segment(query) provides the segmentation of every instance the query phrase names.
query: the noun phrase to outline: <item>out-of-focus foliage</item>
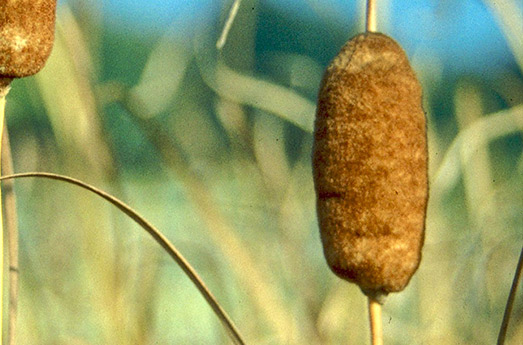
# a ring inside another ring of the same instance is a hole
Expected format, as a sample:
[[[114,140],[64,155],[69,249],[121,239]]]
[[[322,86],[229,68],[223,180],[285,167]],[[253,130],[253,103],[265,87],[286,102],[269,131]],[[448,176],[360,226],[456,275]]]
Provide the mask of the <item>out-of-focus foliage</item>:
[[[160,228],[193,264],[237,324],[249,344],[364,344],[367,340],[366,300],[357,288],[335,277],[324,262],[316,221],[310,162],[315,100],[323,70],[347,38],[361,30],[357,23],[330,21],[329,13],[336,13],[336,1],[322,10],[311,5],[312,19],[297,18],[259,1],[244,0],[222,52],[214,48],[230,4],[225,2],[219,16],[206,14],[192,27],[179,30],[175,21],[159,35],[143,34],[106,25],[98,1],[70,1],[59,8],[55,47],[45,69],[35,77],[15,81],[8,97],[7,115],[16,171],[52,171],[80,178],[120,197]],[[417,53],[411,59],[424,87],[429,136],[431,193],[422,265],[405,292],[390,296],[384,308],[384,331],[386,344],[492,344],[496,338],[522,242],[523,216],[523,83],[521,59],[523,46],[508,10],[492,6],[514,55],[496,75],[449,73],[436,55]],[[26,180],[16,183],[21,236],[21,298],[19,310],[19,344],[225,344],[229,341],[217,318],[187,278],[145,233],[113,208],[81,190],[52,181]],[[518,294],[507,338],[509,345],[523,342],[523,294]]]

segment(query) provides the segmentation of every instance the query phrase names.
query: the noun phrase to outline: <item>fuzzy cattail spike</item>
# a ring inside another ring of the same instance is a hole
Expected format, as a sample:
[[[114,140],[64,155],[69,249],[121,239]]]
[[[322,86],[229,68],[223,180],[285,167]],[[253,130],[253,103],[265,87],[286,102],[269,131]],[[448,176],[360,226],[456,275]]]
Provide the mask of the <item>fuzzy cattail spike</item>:
[[[0,77],[7,78],[19,78],[29,76],[34,74],[41,70],[50,54],[53,45],[54,35],[55,16],[56,0],[2,0],[0,3]]]
[[[313,171],[317,200],[317,208],[324,253],[331,269],[342,278],[358,284],[364,293],[379,301],[389,293],[403,290],[420,264],[428,190],[427,183],[427,151],[425,118],[422,106],[422,90],[402,48],[392,39],[383,34],[367,32],[356,36],[345,45],[327,69],[320,89],[314,134]]]

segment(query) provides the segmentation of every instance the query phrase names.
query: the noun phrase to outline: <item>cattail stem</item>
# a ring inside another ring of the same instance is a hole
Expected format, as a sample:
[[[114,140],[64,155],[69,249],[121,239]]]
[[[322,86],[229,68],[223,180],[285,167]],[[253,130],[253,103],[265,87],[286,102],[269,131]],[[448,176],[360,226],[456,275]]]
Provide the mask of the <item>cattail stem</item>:
[[[0,187],[0,338],[3,334],[3,286],[4,276],[3,272],[4,262],[4,253],[3,230],[2,200],[1,189]],[[9,90],[10,79],[0,78],[0,133],[3,133],[4,120],[5,108],[5,98]],[[1,139],[0,141],[0,153],[1,151]],[[0,161],[0,170],[1,168],[1,159]]]
[[[18,220],[16,209],[16,197],[14,191],[14,180],[8,180],[3,183],[4,195],[5,222],[8,242],[9,280],[8,318],[8,345],[13,345],[17,344],[16,337],[18,301],[19,289],[19,251]],[[1,142],[1,169],[2,175],[10,175],[14,173],[11,149],[8,132],[7,125],[4,125]]]
[[[371,345],[383,345],[383,340],[382,319],[381,304],[373,298],[369,297],[368,300],[369,315],[371,336]]]
[[[367,0],[366,13],[366,32],[376,32],[377,28],[376,13],[376,0]]]

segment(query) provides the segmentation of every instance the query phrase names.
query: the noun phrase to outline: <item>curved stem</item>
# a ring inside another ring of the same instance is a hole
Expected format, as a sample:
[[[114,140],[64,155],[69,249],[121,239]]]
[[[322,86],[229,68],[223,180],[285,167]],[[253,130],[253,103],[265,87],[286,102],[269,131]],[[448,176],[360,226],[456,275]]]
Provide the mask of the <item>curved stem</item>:
[[[366,31],[369,32],[376,32],[377,28],[376,11],[376,0],[367,0],[366,13]]]
[[[369,317],[370,321],[371,339],[371,345],[383,345],[382,315],[381,304],[373,298],[369,297],[368,299]]]
[[[194,269],[182,255],[158,229],[151,224],[128,205],[111,195],[97,188],[79,180],[69,177],[51,173],[33,172],[21,173],[10,175],[0,177],[0,181],[15,178],[24,178],[31,177],[46,178],[66,182],[78,186],[91,192],[99,196],[108,201],[132,219],[152,236],[155,241],[162,246],[162,247],[181,268],[191,280],[211,307],[228,331],[231,338],[235,344],[245,344],[236,327],[230,318],[220,305]]]
[[[523,248],[522,248],[513,281],[507,302],[504,314],[502,323],[498,337],[497,341],[497,345],[502,345],[504,344],[510,318],[511,312],[512,311],[517,290],[521,276],[521,272],[523,268]]]

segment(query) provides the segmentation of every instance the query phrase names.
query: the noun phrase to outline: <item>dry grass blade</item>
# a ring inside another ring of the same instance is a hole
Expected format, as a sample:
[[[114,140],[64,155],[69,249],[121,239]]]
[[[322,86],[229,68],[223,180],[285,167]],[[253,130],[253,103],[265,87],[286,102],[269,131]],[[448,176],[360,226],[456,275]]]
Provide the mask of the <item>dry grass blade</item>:
[[[500,1],[486,0],[486,4],[490,7],[493,13],[497,18],[508,43],[521,70],[523,70],[523,27],[521,24],[523,21],[523,12],[521,6],[518,6],[517,1],[513,0]]]
[[[514,277],[509,296],[505,310],[502,323],[497,341],[497,345],[502,345],[504,344],[510,318],[511,312],[513,308],[515,298],[517,290],[521,276],[521,272],[523,268],[523,248],[522,248]]]
[[[230,11],[222,32],[219,39],[216,44],[217,49],[219,49],[219,50],[223,48],[226,42],[228,34],[231,28],[238,11],[241,1],[242,0],[235,0],[231,7]]]
[[[202,76],[207,84],[211,88],[218,94],[224,98],[242,104],[248,105],[274,114],[286,120],[307,132],[311,133],[313,125],[313,115],[316,107],[307,99],[291,89],[260,79],[254,77],[239,73],[221,63],[217,63],[214,69],[208,68],[202,68]]]
[[[228,258],[243,286],[249,290],[260,311],[275,331],[275,336],[279,338],[281,343],[288,342],[288,338],[298,333],[294,327],[290,313],[283,307],[275,287],[270,278],[264,273],[264,269],[246,249],[245,243],[233,232],[228,220],[216,206],[216,202],[203,182],[188,164],[187,158],[176,143],[172,139],[168,132],[152,120],[145,121],[139,118],[135,111],[124,102],[123,106],[132,115],[148,138],[162,156],[168,167],[173,171],[184,186],[190,199],[196,206],[209,231],[209,236],[224,254]]]
[[[108,201],[127,215],[151,235],[156,242],[162,246],[162,247],[180,267],[187,275],[195,285],[228,331],[231,338],[235,344],[245,344],[236,327],[230,318],[204,283],[195,270],[189,263],[167,238],[162,233],[130,207],[115,197],[95,187],[73,178],[61,175],[50,173],[30,172],[10,175],[0,177],[0,180],[29,177],[46,178],[66,182],[80,187],[94,193],[99,196]]]
[[[463,165],[467,164],[474,156],[478,149],[483,149],[478,145],[484,145],[496,139],[516,133],[523,130],[523,105],[519,105],[514,107],[484,116],[460,132],[446,152],[432,180],[431,188],[432,192],[432,197],[435,201],[457,184]],[[481,141],[474,141],[477,132],[482,132]]]
[[[204,82],[217,94],[221,97],[239,104],[250,106],[273,114],[295,125],[308,133],[312,133],[313,129],[315,106],[312,102],[294,90],[251,75],[239,72],[229,67],[222,62],[211,61],[208,57],[213,55],[206,47],[206,37],[202,35],[195,40],[195,55],[197,64]]]

